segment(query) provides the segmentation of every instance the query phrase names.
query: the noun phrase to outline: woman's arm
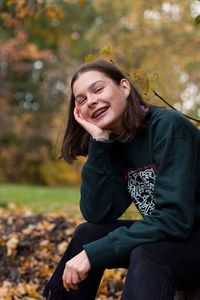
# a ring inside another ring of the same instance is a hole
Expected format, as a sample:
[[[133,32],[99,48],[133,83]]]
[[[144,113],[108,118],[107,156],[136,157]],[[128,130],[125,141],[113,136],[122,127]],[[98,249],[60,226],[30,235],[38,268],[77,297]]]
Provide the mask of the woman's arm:
[[[88,159],[83,168],[82,173],[81,198],[80,203],[81,212],[86,220],[93,223],[109,223],[117,219],[125,211],[132,201],[128,193],[123,174],[118,165],[117,160],[118,159],[113,148],[114,142],[110,141],[106,142],[100,142],[92,140],[91,139],[89,147]]]
[[[102,129],[83,118],[77,105],[74,110],[74,116],[77,122],[90,134],[91,138],[89,145],[88,157],[87,161],[83,167],[82,174],[81,196],[80,203],[80,208],[84,217],[88,222],[95,223],[108,223],[115,220],[122,215],[131,202],[130,196],[128,194],[122,172],[117,167],[116,161],[117,157],[113,157],[114,154],[113,149],[113,142],[109,140],[110,130]]]

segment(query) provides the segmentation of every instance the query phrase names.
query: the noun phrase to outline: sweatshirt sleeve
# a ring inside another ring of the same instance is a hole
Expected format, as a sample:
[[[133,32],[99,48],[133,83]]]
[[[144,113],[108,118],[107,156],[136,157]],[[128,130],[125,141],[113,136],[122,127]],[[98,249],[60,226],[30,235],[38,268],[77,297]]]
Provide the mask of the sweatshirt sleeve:
[[[130,228],[121,227],[111,232],[105,237],[83,246],[89,258],[92,267],[96,268],[101,267],[107,268],[112,267],[115,262],[123,255],[130,255],[131,251],[137,246],[145,243],[149,243],[169,239],[184,239],[188,237],[192,229],[194,215],[195,181],[195,171],[196,165],[195,150],[194,146],[190,140],[180,135],[176,136],[170,135],[161,143],[159,143],[159,152],[156,148],[155,159],[158,168],[154,193],[155,208],[150,215],[145,216],[143,220],[136,221]]]
[[[132,202],[128,193],[123,175],[119,168],[116,168],[116,163],[113,157],[113,141],[102,142],[91,140],[89,146],[88,159],[83,167],[82,174],[81,196],[80,203],[80,207],[83,217],[89,222],[98,224],[101,223],[109,223],[119,218],[131,203]]]

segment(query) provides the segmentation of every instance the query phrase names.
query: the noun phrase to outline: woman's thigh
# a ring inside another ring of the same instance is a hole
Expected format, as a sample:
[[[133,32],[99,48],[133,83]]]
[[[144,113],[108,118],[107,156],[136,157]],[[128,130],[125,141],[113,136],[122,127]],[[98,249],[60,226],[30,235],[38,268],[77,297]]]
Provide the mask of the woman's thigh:
[[[77,227],[75,231],[72,239],[75,239],[78,243],[79,244],[85,244],[99,239],[105,236],[111,232],[112,231],[122,226],[129,227],[136,221],[130,220],[115,220],[117,221],[111,223],[105,224],[95,224],[86,222],[79,225]]]
[[[134,261],[147,257],[153,261],[161,267],[159,268],[169,268],[172,275],[173,279],[176,289],[189,288],[199,288],[200,284],[200,229],[192,232],[189,238],[185,240],[173,241],[164,241],[147,244],[136,247],[132,252],[131,256],[131,260]]]

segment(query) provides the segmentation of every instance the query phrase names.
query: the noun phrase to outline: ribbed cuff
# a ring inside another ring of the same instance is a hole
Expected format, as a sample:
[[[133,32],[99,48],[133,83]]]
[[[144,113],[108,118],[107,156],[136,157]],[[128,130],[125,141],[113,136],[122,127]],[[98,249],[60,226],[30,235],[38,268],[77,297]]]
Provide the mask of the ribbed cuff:
[[[115,262],[115,257],[116,255],[114,247],[110,240],[109,236],[106,236],[102,238],[93,242],[83,245],[84,250],[85,250],[89,260],[92,268],[112,268],[113,264],[113,259]]]

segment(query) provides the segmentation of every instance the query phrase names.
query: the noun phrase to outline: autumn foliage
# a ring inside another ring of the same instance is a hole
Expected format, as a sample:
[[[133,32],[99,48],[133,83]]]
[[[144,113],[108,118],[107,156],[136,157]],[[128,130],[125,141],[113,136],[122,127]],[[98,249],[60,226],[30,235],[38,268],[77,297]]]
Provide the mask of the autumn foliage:
[[[68,219],[66,215],[44,214],[34,215],[30,210],[19,208],[13,203],[6,209],[0,209],[0,226],[1,230],[0,237],[0,300],[13,300],[24,299],[28,300],[43,299],[41,295],[46,281],[50,278],[51,274],[57,265],[71,238],[76,225],[82,221],[79,219]],[[115,269],[106,271],[98,292],[97,299],[101,300],[108,299],[119,299],[126,271],[121,269]]]

